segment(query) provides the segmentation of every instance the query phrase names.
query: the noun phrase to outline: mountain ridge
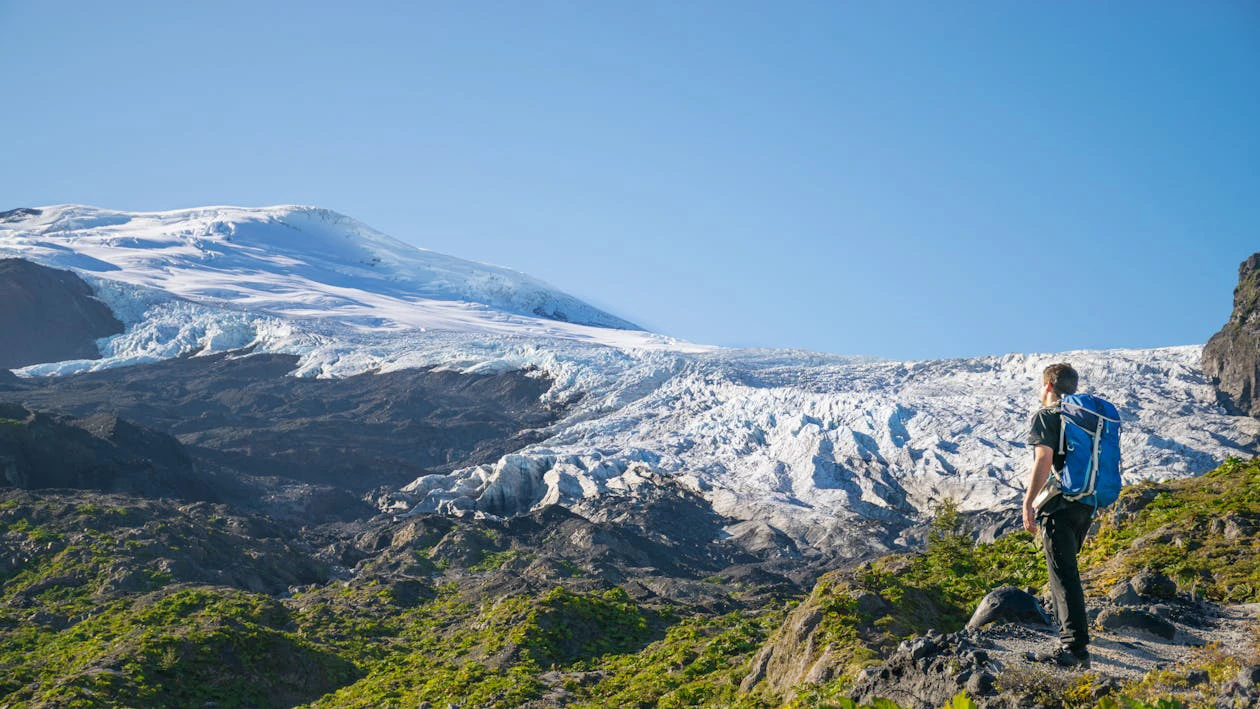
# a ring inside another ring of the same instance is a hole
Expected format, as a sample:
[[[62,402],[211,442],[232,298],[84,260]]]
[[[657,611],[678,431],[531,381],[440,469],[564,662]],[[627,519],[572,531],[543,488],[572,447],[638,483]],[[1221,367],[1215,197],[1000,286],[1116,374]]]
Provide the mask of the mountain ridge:
[[[189,298],[215,299],[230,296],[277,308],[286,304],[295,314],[301,300],[265,299],[268,290],[282,294],[285,288],[303,288],[325,300],[325,305],[353,307],[346,290],[434,300],[477,303],[512,313],[607,328],[638,330],[638,326],[592,307],[531,276],[504,267],[460,259],[402,242],[347,216],[327,209],[302,205],[282,205],[254,208],[221,206],[150,212],[125,212],[81,205],[53,205],[25,210],[12,210],[0,222],[0,249],[23,254],[54,266],[90,271],[140,285],[155,285]],[[254,291],[244,286],[234,293],[229,280],[207,278],[206,271],[227,269],[236,277],[252,276]],[[286,271],[302,278],[285,281]],[[260,273],[274,277],[269,283],[260,278]],[[324,314],[336,314],[335,306]]]
[[[357,233],[341,215],[316,209],[303,212],[307,232],[276,223],[266,209],[229,215],[220,208],[144,214],[62,207],[0,220],[0,250],[74,264],[126,326],[125,333],[100,341],[102,359],[46,363],[20,369],[17,374],[35,379],[173,359],[234,354],[296,356],[296,365],[285,376],[338,379],[363,374],[425,369],[471,374],[536,371],[551,380],[539,402],[565,411],[535,440],[494,461],[456,470],[434,470],[378,500],[384,512],[515,515],[553,504],[594,515],[606,495],[633,494],[646,479],[669,477],[706,500],[718,514],[740,521],[727,532],[770,541],[783,534],[801,549],[853,555],[890,549],[941,497],[955,497],[970,512],[1009,506],[1022,491],[1026,453],[1021,430],[1035,405],[1034,386],[1042,366],[1067,359],[1076,363],[1088,388],[1114,400],[1125,416],[1125,465],[1131,479],[1203,473],[1229,455],[1251,455],[1260,441],[1260,423],[1224,413],[1202,369],[1199,346],[901,362],[788,351],[709,348],[640,331],[608,329],[495,311],[482,304],[399,299],[388,293],[389,257],[372,266],[356,260],[363,252],[338,250]],[[350,299],[338,278],[357,278],[379,291],[369,298],[362,287]],[[256,284],[233,270],[262,268],[275,279]],[[854,534],[868,523],[881,524],[890,534]],[[180,263],[173,276],[152,264]],[[390,239],[363,226],[364,239]]]

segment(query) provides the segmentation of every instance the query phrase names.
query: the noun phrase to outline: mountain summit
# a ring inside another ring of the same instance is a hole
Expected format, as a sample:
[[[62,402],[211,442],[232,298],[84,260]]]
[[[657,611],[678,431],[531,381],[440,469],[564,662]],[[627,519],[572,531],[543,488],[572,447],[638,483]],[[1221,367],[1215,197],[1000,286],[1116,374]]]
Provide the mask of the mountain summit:
[[[105,278],[158,289],[196,301],[210,301],[292,317],[331,318],[364,327],[490,328],[499,317],[494,311],[580,325],[638,331],[637,325],[595,308],[531,276],[502,267],[468,261],[411,246],[348,217],[326,209],[300,206],[249,208],[220,206],[159,212],[130,213],[76,205],[61,205],[32,209],[18,209],[0,214],[0,251],[52,266],[95,273]]]

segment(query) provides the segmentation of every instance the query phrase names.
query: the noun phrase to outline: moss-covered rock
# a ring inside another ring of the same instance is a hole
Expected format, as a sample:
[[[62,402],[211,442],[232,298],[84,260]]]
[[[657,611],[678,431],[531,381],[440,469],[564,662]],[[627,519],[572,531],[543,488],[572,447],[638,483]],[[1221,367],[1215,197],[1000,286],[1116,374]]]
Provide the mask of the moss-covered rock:
[[[791,697],[800,684],[846,683],[865,667],[880,663],[902,640],[931,631],[952,632],[964,627],[978,601],[996,585],[1038,586],[1045,582],[1045,570],[1031,536],[1023,532],[1002,537],[991,543],[975,544],[953,505],[947,503],[937,512],[925,553],[888,556],[850,570],[835,571],[822,577],[810,595],[789,616],[783,627],[757,655],[742,685],[746,692],[763,684],[771,694]]]
[[[1260,601],[1260,458],[1249,462],[1232,458],[1213,471],[1199,477],[1155,483],[1146,482],[1124,489],[1115,512],[1104,513],[1081,555],[1081,565],[1087,569],[1086,578],[1092,592],[1104,593],[1145,568],[1172,577],[1183,592],[1197,594],[1218,602],[1246,603]]]

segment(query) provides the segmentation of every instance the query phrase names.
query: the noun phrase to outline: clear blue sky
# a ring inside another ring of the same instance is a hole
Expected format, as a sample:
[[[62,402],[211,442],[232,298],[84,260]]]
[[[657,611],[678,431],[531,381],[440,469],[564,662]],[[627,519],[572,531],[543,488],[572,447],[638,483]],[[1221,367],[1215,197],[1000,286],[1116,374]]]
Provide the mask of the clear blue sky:
[[[912,358],[1201,343],[1227,320],[1238,262],[1260,247],[1260,4],[1253,2],[604,2],[291,3],[269,2],[48,2],[0,0],[0,136],[0,208],[68,202],[131,210],[157,210],[208,204],[315,204],[341,211],[418,246],[520,269],[652,329],[700,342]]]

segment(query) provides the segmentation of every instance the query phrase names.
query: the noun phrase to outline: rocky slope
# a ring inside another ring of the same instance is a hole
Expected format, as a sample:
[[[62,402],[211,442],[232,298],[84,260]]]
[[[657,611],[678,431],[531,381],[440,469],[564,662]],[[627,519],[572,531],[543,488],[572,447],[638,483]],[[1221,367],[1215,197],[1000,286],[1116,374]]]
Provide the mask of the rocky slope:
[[[1247,706],[1260,700],[1260,688],[1248,683],[1260,658],[1260,462],[1232,461],[1201,478],[1127,487],[1116,507],[1100,519],[1080,555],[1093,626],[1093,669],[1087,673],[1048,668],[1025,661],[1023,653],[1055,646],[1058,632],[1037,612],[1030,619],[994,612],[997,624],[964,628],[984,596],[1000,585],[1027,587],[1043,596],[1026,602],[1049,607],[1040,552],[1023,531],[977,546],[965,532],[965,521],[948,510],[937,520],[925,553],[890,557],[826,575],[756,656],[740,688],[749,693],[761,687],[776,697],[798,697],[804,705],[842,695],[867,703],[881,696],[906,707],[937,708],[964,691],[983,707],[1092,706],[1105,695],[1176,695],[1194,705]]]
[[[1210,339],[1203,352],[1202,370],[1211,378],[1219,393],[1222,402],[1232,413],[1260,417],[1260,391],[1256,390],[1260,378],[1260,252],[1248,258],[1239,266],[1239,281],[1234,293],[1234,308],[1229,320],[1223,328]]]
[[[100,359],[96,340],[123,332],[123,326],[105,304],[95,298],[89,285],[71,272],[44,267],[26,260],[0,258],[0,317],[0,370],[48,362],[77,359]]]
[[[235,480],[218,480],[198,470],[179,442],[170,437],[109,415],[75,419],[33,412],[16,405],[0,403],[0,485],[28,489],[71,488],[193,500],[221,500],[227,492],[241,487]]]
[[[795,550],[816,559],[850,559],[900,548],[934,501],[951,496],[975,513],[1008,505],[1020,496],[1027,453],[1021,441],[1040,368],[1067,358],[1081,368],[1087,387],[1116,401],[1125,417],[1124,466],[1131,480],[1199,474],[1227,456],[1256,452],[1260,422],[1224,413],[1200,364],[1200,347],[1004,356],[929,362],[886,362],[801,352],[722,350],[627,329],[525,276],[408,247],[340,214],[312,208],[209,208],[160,213],[130,213],[60,205],[16,214],[0,223],[0,251],[76,270],[127,326],[123,334],[101,341],[102,359],[40,363],[18,371],[29,380],[245,352],[296,358],[284,378],[345,381],[382,390],[407,384],[372,378],[410,371],[539,375],[549,383],[537,402],[557,414],[522,439],[495,433],[506,444],[474,460],[444,454],[446,448],[367,461],[336,443],[338,426],[370,436],[385,429],[354,425],[344,414],[315,416],[245,396],[242,406],[223,406],[223,397],[175,395],[214,429],[203,437],[168,415],[150,417],[148,402],[117,412],[219,455],[219,463],[331,485],[332,478],[361,477],[402,488],[380,499],[386,512],[512,515],[556,504],[581,514],[595,514],[605,496],[636,493],[644,479],[675,479],[704,499],[716,514],[734,521],[724,532],[785,554]],[[253,447],[212,421],[223,410],[249,419],[262,444]],[[290,434],[272,416],[299,416],[301,446],[287,446]],[[28,404],[59,410],[60,394],[33,395]],[[377,436],[363,444],[397,451],[399,437]],[[299,389],[288,382],[271,386],[270,396],[283,399]],[[252,404],[269,415],[250,417]]]
[[[594,523],[556,507],[505,522],[433,515],[396,522],[388,517],[302,528],[209,502],[188,504],[90,492],[0,490],[0,660],[7,669],[0,681],[0,703],[21,705],[146,706],[230,705],[287,706],[316,700],[328,706],[362,706],[444,700],[471,706],[510,706],[564,694],[579,666],[612,653],[625,659],[676,629],[690,627],[701,636],[676,641],[692,646],[734,623],[717,619],[800,593],[795,583],[739,563],[756,561],[736,547],[692,545],[683,529],[668,537],[655,530],[657,522],[677,514],[677,500],[625,506],[617,515],[626,524]],[[735,624],[745,638],[764,632]]]
[[[184,358],[53,378],[27,378],[0,384],[0,401],[14,401],[39,410],[63,412],[75,416],[116,415],[177,437],[197,460],[252,476],[275,476],[306,483],[332,485],[361,496],[379,486],[397,487],[416,476],[494,460],[541,437],[540,431],[556,420],[564,408],[541,400],[551,383],[537,372],[510,371],[475,374],[418,369],[333,379],[309,379],[290,376],[298,362],[295,356],[237,353]]]
[[[1177,698],[1195,705],[1246,706],[1257,699],[1253,668],[1260,660],[1256,602],[1260,602],[1260,461],[1229,463],[1204,478],[1128,488],[1117,518],[1106,520],[1085,548],[1094,614],[1096,666],[1088,674],[1048,671],[1023,662],[1022,652],[1051,642],[1050,628],[1000,618],[991,626],[961,631],[978,599],[998,584],[1038,587],[1045,582],[1039,552],[1022,532],[977,545],[965,530],[965,519],[944,510],[933,525],[926,552],[892,556],[826,575],[802,601],[801,587],[735,547],[704,545],[666,524],[687,498],[663,498],[653,505],[627,504],[598,524],[555,506],[507,521],[433,515],[298,527],[217,504],[149,500],[123,494],[0,490],[0,663],[0,703],[43,706],[187,705],[326,706],[438,705],[478,707],[720,706],[749,708],[835,706],[844,698],[892,698],[905,707],[939,706],[961,690],[983,707],[1086,707],[1108,697]]]

